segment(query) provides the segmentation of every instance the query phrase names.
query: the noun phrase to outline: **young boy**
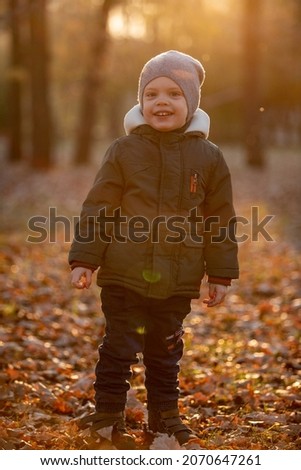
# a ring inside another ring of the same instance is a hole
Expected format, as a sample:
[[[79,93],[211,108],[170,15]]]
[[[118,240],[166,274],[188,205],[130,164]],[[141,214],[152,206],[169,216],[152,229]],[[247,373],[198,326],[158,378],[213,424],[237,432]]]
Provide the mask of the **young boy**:
[[[168,51],[153,58],[145,64],[139,79],[138,103],[125,117],[126,136],[117,139],[109,148],[94,183],[84,203],[69,257],[72,273],[72,286],[81,289],[90,287],[93,271],[99,268],[97,282],[101,289],[102,308],[106,321],[106,333],[99,351],[99,359],[96,366],[95,394],[96,412],[82,420],[83,427],[90,424],[93,432],[113,425],[111,439],[116,448],[134,448],[134,440],[126,430],[124,412],[132,364],[137,363],[137,353],[142,352],[145,369],[145,385],[147,392],[148,426],[151,431],[174,435],[181,446],[192,437],[192,432],[181,420],[178,409],[178,380],[179,364],[183,351],[183,320],[190,311],[191,299],[200,297],[200,284],[206,272],[209,284],[209,299],[204,301],[210,308],[222,302],[232,279],[238,277],[237,245],[235,238],[235,219],[229,170],[219,149],[207,140],[209,121],[208,115],[198,108],[205,73],[202,64],[190,56],[177,51]]]

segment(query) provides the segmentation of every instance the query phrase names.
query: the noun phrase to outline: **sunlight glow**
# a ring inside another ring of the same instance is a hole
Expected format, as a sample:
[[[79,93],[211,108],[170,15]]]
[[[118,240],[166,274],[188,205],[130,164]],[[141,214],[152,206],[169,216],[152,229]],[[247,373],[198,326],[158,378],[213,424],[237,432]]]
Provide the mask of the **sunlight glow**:
[[[116,38],[131,37],[136,39],[140,39],[145,35],[146,31],[145,23],[142,15],[138,14],[133,14],[129,17],[124,15],[122,9],[120,8],[114,10],[110,17],[109,22],[109,30],[112,36]]]
[[[227,12],[230,8],[229,0],[204,0],[206,8],[211,8],[221,12]]]

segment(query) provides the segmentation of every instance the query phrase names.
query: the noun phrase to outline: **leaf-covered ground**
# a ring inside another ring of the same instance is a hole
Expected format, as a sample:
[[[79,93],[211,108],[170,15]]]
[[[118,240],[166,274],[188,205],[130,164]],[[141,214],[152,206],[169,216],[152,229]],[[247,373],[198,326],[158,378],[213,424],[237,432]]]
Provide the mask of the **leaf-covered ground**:
[[[301,164],[297,152],[269,151],[267,168],[260,172],[243,166],[243,154],[237,149],[226,149],[225,155],[232,171],[236,211],[242,219],[238,233],[248,239],[240,245],[241,279],[233,283],[225,303],[218,308],[208,309],[202,302],[207,290],[204,285],[200,300],[192,302],[192,311],[186,320],[185,350],[180,379],[181,391],[180,408],[199,438],[193,445],[209,449],[301,449],[301,361],[300,348],[301,326],[300,193],[299,177]],[[2,168],[0,184],[1,211],[0,318],[0,449],[81,449],[96,448],[86,435],[80,433],[75,423],[77,417],[93,410],[93,377],[98,345],[104,332],[104,320],[99,308],[99,292],[95,285],[90,291],[80,292],[73,290],[70,285],[67,257],[73,226],[66,222],[78,215],[81,203],[94,178],[95,166],[72,169],[62,166],[45,173],[33,173],[23,166],[7,166]],[[146,418],[143,363],[134,367],[132,385],[126,415],[138,448],[178,448],[172,439],[153,440],[144,430]],[[263,227],[267,233],[257,227],[266,215],[274,215],[273,219]],[[38,215],[42,217],[36,225],[27,226],[29,219]],[[40,240],[47,230],[46,240]]]

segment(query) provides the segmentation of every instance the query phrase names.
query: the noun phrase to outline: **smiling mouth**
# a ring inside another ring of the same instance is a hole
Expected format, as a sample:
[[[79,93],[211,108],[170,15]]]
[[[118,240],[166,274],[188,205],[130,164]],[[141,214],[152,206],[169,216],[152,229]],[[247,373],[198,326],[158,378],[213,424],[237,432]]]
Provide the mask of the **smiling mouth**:
[[[173,114],[170,112],[158,112],[153,114],[156,116],[163,117],[167,116],[171,116]]]

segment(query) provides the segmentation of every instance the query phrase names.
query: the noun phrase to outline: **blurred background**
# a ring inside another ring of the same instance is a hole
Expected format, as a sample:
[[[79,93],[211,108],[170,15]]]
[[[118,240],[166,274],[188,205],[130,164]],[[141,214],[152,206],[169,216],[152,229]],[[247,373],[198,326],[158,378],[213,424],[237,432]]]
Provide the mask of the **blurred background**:
[[[206,79],[202,89],[201,107],[212,117],[210,139],[219,145],[237,145],[241,147],[240,157],[249,166],[264,168],[268,148],[298,152],[301,144],[301,0],[184,0],[60,0],[0,0],[0,162],[26,162],[32,167],[42,169],[58,164],[86,164],[99,155],[111,140],[123,134],[123,116],[136,103],[138,78],[143,64],[156,54],[169,49],[177,49],[198,58],[206,68]]]

